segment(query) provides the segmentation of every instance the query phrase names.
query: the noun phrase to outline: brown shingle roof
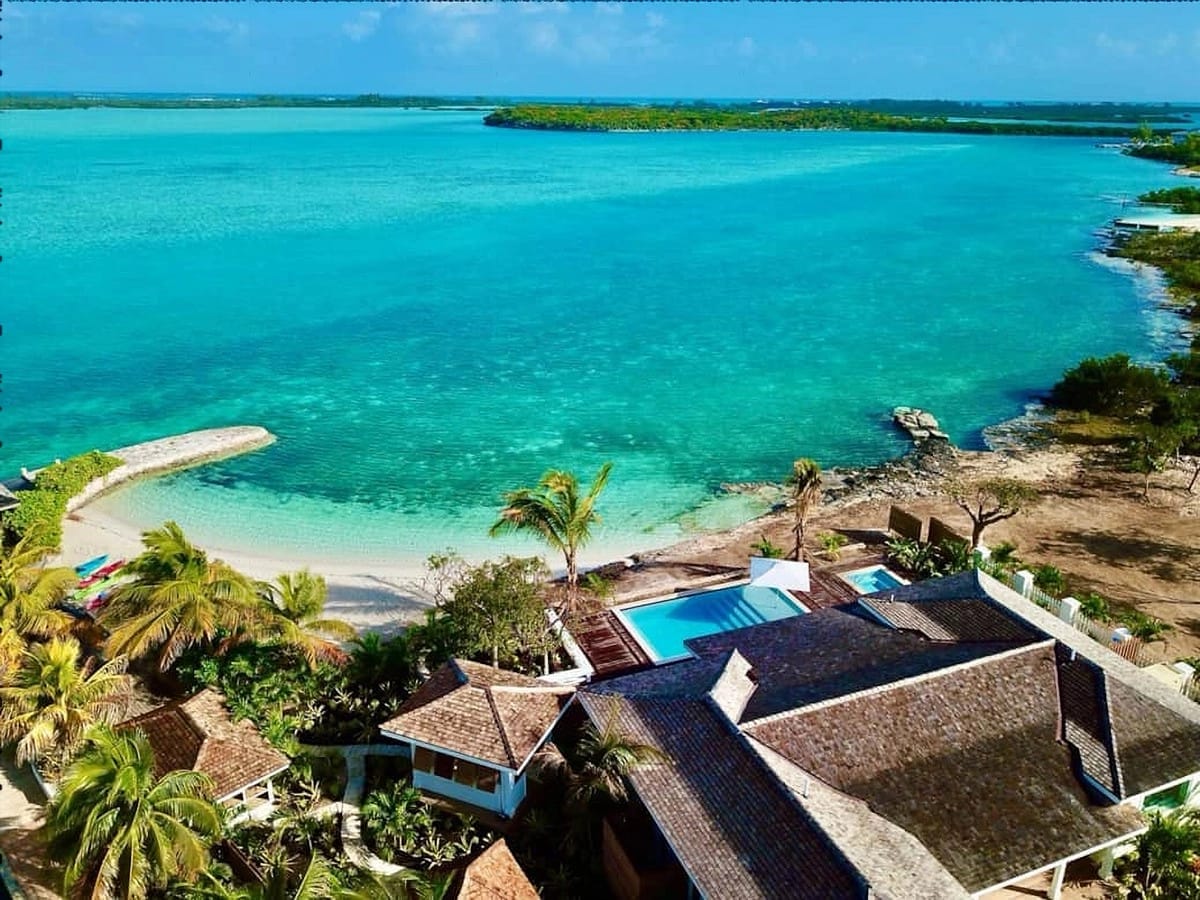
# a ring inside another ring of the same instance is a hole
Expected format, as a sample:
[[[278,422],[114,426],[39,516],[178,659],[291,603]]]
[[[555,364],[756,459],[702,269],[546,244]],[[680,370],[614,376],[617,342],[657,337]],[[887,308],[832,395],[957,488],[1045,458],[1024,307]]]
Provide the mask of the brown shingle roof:
[[[499,838],[463,870],[460,886],[455,896],[459,900],[538,900],[539,894],[513,856],[504,839]]]
[[[209,776],[214,782],[214,798],[221,798],[237,792],[287,767],[288,758],[265,741],[254,725],[246,720],[233,722],[220,693],[206,689],[185,700],[172,702],[119,724],[119,729],[136,728],[145,734],[154,753],[156,777],[174,770],[194,770]]]
[[[789,792],[756,759],[718,710],[702,699],[613,697],[583,689],[579,698],[593,721],[605,723],[616,707],[619,727],[626,735],[659,748],[673,761],[638,766],[628,775],[637,793],[701,892],[708,897],[767,898],[865,898],[866,892],[854,869],[795,802]]]
[[[447,749],[460,754],[518,771],[542,741],[573,695],[572,688],[549,685],[536,679],[465,660],[454,659],[440,667],[401,707],[397,715],[379,727],[390,734]]]
[[[1200,726],[1139,693],[1128,685],[1110,677],[1107,681],[1116,755],[1121,776],[1122,796],[1133,796],[1191,774],[1200,768]]]
[[[1057,679],[1053,645],[1047,641],[894,687],[870,692],[744,726],[746,732],[804,770],[842,791],[863,800],[876,812],[915,835],[967,889],[975,892],[1138,830],[1140,815],[1129,807],[1095,805],[1074,776],[1069,750],[1059,742]]]
[[[993,604],[977,599],[906,601],[883,599],[876,595],[862,598],[859,602],[898,629],[915,631],[932,641],[986,642],[1027,642],[1040,637],[1036,632]]]

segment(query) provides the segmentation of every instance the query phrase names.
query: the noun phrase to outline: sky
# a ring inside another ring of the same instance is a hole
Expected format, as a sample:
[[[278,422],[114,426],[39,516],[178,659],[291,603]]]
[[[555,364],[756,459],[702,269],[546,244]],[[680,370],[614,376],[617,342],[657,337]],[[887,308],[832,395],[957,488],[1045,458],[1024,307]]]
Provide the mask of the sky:
[[[33,3],[16,1],[3,4],[0,91],[108,91],[115,92],[411,94],[472,96],[738,98],[895,98],[1200,101],[1200,3],[758,3],[567,3],[559,2],[321,3]]]

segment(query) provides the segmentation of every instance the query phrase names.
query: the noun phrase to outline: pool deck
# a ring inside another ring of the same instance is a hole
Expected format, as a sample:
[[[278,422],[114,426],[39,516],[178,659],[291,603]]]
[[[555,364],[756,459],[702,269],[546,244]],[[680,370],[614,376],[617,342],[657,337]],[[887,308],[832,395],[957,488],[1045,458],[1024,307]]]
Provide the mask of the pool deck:
[[[586,617],[572,628],[572,635],[595,669],[594,678],[605,678],[648,667],[653,663],[610,608]],[[851,570],[871,564],[858,560],[833,569],[812,570],[810,577],[810,588],[808,592],[788,591],[792,597],[810,611],[844,604],[855,600],[858,595],[849,584],[839,577],[838,572]],[[745,581],[744,571],[724,582]],[[708,585],[714,588],[721,585]]]

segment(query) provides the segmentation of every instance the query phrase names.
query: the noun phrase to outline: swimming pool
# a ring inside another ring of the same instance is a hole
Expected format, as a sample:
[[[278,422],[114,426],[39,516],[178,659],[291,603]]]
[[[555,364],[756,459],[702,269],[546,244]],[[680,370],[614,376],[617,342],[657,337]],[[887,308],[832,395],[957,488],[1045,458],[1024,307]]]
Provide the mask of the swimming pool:
[[[744,584],[685,595],[676,598],[645,601],[618,608],[614,612],[639,644],[656,663],[690,656],[684,642],[693,638],[719,633],[803,614],[808,610],[785,593],[776,589]]]
[[[882,565],[878,565],[842,573],[840,577],[851,584],[862,594],[869,594],[903,586],[910,583]]]

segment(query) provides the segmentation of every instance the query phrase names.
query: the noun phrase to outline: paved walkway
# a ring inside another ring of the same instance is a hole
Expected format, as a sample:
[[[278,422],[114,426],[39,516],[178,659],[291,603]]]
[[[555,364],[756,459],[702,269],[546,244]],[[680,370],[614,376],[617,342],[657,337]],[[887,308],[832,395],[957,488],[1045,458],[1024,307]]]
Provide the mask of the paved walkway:
[[[27,897],[33,900],[56,900],[60,897],[54,879],[45,867],[45,851],[37,830],[42,823],[42,807],[46,799],[28,766],[17,766],[10,750],[0,757],[0,847],[9,861],[13,873]]]
[[[370,851],[363,842],[361,823],[360,807],[365,789],[365,759],[367,755],[388,756],[403,756],[408,754],[408,748],[392,744],[386,745],[350,745],[334,748],[344,757],[347,773],[347,783],[341,801],[334,805],[334,811],[341,815],[342,827],[341,831],[343,851],[353,864],[385,877],[392,876],[404,870],[403,866],[387,862]]]

